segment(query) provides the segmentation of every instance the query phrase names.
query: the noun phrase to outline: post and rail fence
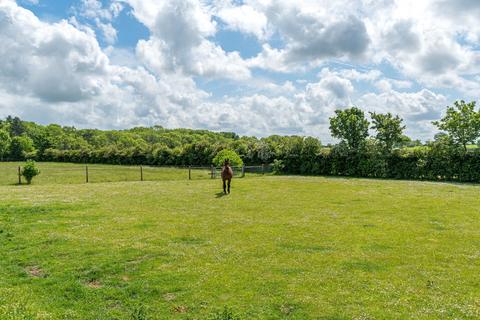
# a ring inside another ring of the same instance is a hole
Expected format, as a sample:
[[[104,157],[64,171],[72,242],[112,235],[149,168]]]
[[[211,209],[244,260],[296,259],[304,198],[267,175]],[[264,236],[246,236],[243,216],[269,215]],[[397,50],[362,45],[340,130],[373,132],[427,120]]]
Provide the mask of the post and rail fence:
[[[68,183],[83,183],[102,182],[125,181],[148,181],[171,180],[181,180],[181,174],[176,173],[167,173],[168,169],[187,170],[183,179],[194,180],[207,178],[212,179],[220,178],[221,167],[209,166],[177,166],[173,167],[159,166],[133,166],[111,165],[111,166],[100,164],[85,164],[83,167],[83,179],[81,178],[82,174],[82,166],[77,165],[73,168],[57,167],[59,168],[47,168],[44,170],[40,165],[41,173],[40,178],[51,181],[61,180],[76,181]],[[242,166],[232,167],[234,174],[234,178],[244,178],[246,174],[259,175],[265,175],[265,173],[271,172],[271,166],[262,164],[261,166]],[[18,184],[22,184],[22,169],[19,165],[16,171],[18,178]],[[165,173],[160,172],[165,168]]]
[[[232,167],[234,173],[234,177],[240,178],[244,178],[247,173],[253,174],[264,175],[272,172],[272,166],[263,164],[260,166],[245,166]],[[208,174],[212,180],[220,177],[221,167],[211,166]],[[208,167],[197,166],[199,167],[189,166],[188,168],[189,172],[188,177],[189,175],[189,180],[192,180],[192,176],[191,174],[192,170],[200,170],[205,169]]]

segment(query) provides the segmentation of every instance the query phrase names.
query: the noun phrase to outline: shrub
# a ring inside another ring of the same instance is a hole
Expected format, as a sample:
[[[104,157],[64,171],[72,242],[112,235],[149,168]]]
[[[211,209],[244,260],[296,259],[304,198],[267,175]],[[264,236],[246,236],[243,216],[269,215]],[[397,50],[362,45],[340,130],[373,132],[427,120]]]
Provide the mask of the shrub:
[[[272,164],[272,170],[273,174],[277,174],[276,175],[280,174],[284,172],[285,166],[282,160],[275,159]]]
[[[224,149],[217,153],[217,154],[213,159],[212,163],[216,166],[221,166],[223,165],[225,160],[227,159],[229,160],[231,165],[234,166],[243,166],[243,161],[241,158],[235,151],[227,149]]]
[[[21,173],[24,178],[26,179],[27,183],[27,184],[31,184],[32,179],[36,176],[40,174],[40,171],[36,166],[35,162],[32,160],[28,160],[23,168]]]

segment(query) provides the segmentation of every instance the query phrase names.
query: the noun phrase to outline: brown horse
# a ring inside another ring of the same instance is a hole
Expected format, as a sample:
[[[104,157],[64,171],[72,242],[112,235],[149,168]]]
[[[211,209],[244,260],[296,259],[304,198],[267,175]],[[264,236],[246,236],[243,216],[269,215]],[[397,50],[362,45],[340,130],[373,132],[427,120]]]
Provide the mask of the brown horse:
[[[230,165],[229,159],[226,159],[222,168],[221,175],[222,180],[223,182],[223,186],[224,194],[227,194],[227,181],[228,183],[228,194],[230,194],[230,189],[231,181],[233,177],[233,171]]]

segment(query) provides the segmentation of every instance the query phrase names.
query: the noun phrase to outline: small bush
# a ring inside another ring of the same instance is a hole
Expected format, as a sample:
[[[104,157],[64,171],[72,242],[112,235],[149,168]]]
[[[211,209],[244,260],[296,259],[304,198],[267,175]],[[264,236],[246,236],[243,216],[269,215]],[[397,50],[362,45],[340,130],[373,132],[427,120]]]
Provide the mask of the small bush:
[[[273,174],[277,174],[275,175],[282,174],[284,172],[285,166],[282,160],[275,159],[273,162],[272,167]]]
[[[40,171],[36,166],[35,162],[32,160],[28,160],[23,168],[21,172],[22,176],[26,179],[27,183],[27,184],[31,184],[33,178],[41,173],[40,172]]]
[[[217,154],[212,161],[215,166],[221,166],[223,165],[225,160],[227,159],[229,160],[231,165],[234,166],[243,166],[243,161],[241,158],[235,151],[227,149],[224,149],[217,153]]]

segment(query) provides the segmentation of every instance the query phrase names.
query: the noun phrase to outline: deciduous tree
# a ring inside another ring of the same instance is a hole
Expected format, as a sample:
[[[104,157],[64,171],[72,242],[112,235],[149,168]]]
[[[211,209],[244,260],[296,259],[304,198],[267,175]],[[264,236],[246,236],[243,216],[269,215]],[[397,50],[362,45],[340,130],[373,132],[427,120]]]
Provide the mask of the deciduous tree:
[[[0,129],[0,160],[3,161],[5,156],[8,155],[10,147],[11,141],[10,135],[9,134],[6,130]]]
[[[403,132],[407,126],[402,125],[403,120],[398,115],[394,116],[390,113],[383,114],[379,114],[374,112],[370,112],[373,124],[371,128],[376,131],[376,138],[382,145],[387,152],[391,152],[395,144],[403,142]]]
[[[344,110],[336,110],[334,117],[330,118],[330,130],[333,137],[342,140],[350,150],[358,150],[364,143],[368,136],[369,122],[365,117],[365,115],[363,111],[356,107],[352,107]]]
[[[467,103],[462,100],[455,102],[453,107],[447,107],[446,115],[439,121],[434,121],[433,124],[437,126],[441,130],[446,132],[453,143],[462,146],[464,151],[467,152],[467,145],[470,143],[475,143],[480,136],[480,111],[475,111],[476,102],[474,101]]]

